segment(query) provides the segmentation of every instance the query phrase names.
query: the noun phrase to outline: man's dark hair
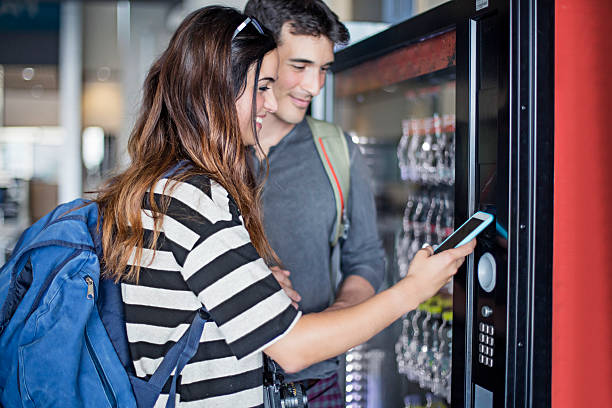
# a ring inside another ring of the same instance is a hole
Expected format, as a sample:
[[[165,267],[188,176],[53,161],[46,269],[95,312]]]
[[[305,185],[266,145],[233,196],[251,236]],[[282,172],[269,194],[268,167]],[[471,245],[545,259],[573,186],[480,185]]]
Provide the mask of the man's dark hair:
[[[347,44],[350,38],[349,33],[345,25],[339,21],[338,16],[321,0],[249,0],[245,7],[244,13],[255,18],[273,33],[276,41],[280,43],[280,36],[282,27],[287,21],[290,25],[290,32],[295,35],[309,35],[318,36],[323,35],[331,40],[334,44],[341,45]]]

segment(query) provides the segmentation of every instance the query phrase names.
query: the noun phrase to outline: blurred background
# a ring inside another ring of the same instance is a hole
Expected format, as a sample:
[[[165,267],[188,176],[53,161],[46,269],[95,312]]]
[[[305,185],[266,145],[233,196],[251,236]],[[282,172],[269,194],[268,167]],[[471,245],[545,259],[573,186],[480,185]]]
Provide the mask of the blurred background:
[[[221,4],[242,9],[247,0],[219,1],[190,0],[164,1],[73,1],[0,0],[0,266],[22,230],[61,202],[69,201],[94,189],[110,174],[127,163],[126,144],[139,106],[142,83],[151,64],[166,46],[171,35],[183,18],[191,11],[210,4]],[[348,26],[354,43],[397,23],[441,4],[445,0],[328,0],[328,4]]]

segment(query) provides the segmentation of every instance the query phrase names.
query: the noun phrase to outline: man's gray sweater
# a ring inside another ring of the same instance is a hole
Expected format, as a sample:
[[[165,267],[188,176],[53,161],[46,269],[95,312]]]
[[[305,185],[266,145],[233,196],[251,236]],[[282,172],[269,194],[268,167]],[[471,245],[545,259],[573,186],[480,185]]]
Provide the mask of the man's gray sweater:
[[[320,312],[328,307],[332,291],[330,279],[330,247],[329,238],[335,225],[336,210],[333,190],[317,151],[309,126],[305,120],[293,128],[279,143],[271,148],[268,154],[269,174],[264,186],[263,196],[264,224],[269,242],[280,258],[284,268],[291,272],[290,278],[294,288],[301,296],[300,309],[305,313]],[[384,252],[377,233],[375,206],[367,166],[357,146],[346,135],[351,161],[351,175],[349,196],[346,204],[350,227],[347,238],[341,245],[341,269],[343,278],[356,274],[366,279],[376,291],[381,286],[384,276]],[[296,374],[285,376],[288,381],[327,377],[337,371],[338,359],[332,359],[314,365]],[[261,164],[255,164],[256,172]]]

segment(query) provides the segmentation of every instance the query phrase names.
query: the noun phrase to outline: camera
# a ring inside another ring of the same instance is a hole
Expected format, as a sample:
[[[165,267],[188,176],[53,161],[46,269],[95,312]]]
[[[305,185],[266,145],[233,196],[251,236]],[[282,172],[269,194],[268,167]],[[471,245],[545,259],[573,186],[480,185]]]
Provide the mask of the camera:
[[[264,408],[308,408],[308,403],[306,390],[303,384],[299,383],[284,383],[284,378],[277,368],[276,363],[264,354]]]

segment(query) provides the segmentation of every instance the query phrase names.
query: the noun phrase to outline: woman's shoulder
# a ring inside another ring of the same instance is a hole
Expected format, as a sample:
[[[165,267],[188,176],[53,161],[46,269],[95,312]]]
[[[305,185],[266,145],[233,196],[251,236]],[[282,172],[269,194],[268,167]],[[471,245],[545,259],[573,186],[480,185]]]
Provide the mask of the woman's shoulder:
[[[178,178],[174,177],[164,178],[158,181],[154,187],[154,192],[168,197],[173,201],[169,209],[180,207],[187,207],[210,220],[211,222],[224,221],[228,221],[233,218],[235,211],[235,203],[225,188],[220,184],[206,175],[202,174],[194,174],[186,177]]]

